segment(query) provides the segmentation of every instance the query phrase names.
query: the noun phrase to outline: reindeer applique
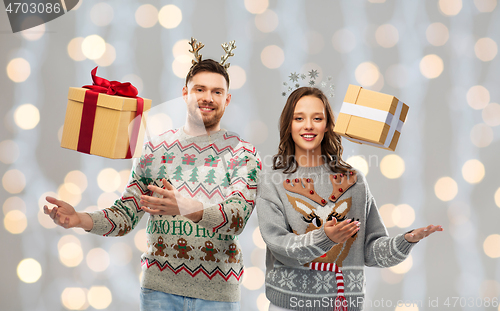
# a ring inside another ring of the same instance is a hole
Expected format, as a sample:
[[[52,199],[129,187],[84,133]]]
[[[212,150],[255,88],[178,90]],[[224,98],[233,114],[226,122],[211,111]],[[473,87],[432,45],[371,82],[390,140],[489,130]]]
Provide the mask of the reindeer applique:
[[[306,224],[304,232],[292,231],[297,235],[306,233],[318,229],[327,221],[331,220],[335,217],[338,223],[347,219],[346,215],[351,210],[352,201],[351,197],[341,200],[339,200],[346,190],[356,183],[357,177],[355,172],[351,171],[347,174],[331,174],[330,178],[333,188],[331,195],[328,197],[328,201],[332,202],[334,206],[325,199],[319,196],[314,189],[314,181],[310,178],[302,178],[288,179],[283,182],[283,186],[288,192],[295,193],[314,201],[318,205],[313,205],[299,198],[287,194],[288,200],[294,209],[302,215],[302,218]],[[342,267],[342,261],[346,258],[353,243],[357,237],[357,233],[341,244],[338,244],[322,256],[315,259],[311,262],[322,263],[335,263],[338,267]]]

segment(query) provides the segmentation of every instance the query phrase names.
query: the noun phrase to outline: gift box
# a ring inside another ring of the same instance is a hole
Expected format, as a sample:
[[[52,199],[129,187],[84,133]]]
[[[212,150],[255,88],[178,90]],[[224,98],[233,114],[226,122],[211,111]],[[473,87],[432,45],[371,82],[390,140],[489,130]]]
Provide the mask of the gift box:
[[[208,158],[205,158],[205,166],[213,167],[217,167],[220,160],[218,156],[214,157],[212,155],[208,155]]]
[[[333,131],[343,136],[352,141],[357,143],[370,145],[394,151],[396,148],[400,135],[402,127],[406,119],[409,107],[405,104],[393,96],[365,89],[359,86],[349,85],[339,114]]]
[[[94,85],[82,88],[70,87],[68,94],[68,101],[61,143],[61,147],[99,156],[116,159],[139,157],[141,154],[147,114],[151,106],[151,100],[136,97],[137,90],[130,92],[123,91],[124,88],[130,90],[130,83],[124,84],[114,81],[109,81],[95,76],[97,67],[91,72],[94,80]]]
[[[195,164],[195,160],[196,160],[195,154],[192,154],[190,155],[186,153],[182,159],[182,164],[193,165]]]

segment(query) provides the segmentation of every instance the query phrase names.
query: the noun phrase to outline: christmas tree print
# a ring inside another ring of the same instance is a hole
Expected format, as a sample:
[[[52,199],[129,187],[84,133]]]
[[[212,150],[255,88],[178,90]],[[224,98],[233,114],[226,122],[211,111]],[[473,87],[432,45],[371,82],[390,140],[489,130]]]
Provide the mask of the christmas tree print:
[[[213,169],[211,169],[208,173],[204,182],[209,184],[210,185],[215,182],[214,177],[215,179],[215,170]]]
[[[221,186],[224,186],[222,187],[227,188],[229,186],[230,182],[230,175],[228,171],[225,175],[225,176],[222,181]]]
[[[160,168],[159,172],[158,173],[158,179],[161,179],[166,178],[166,171],[165,166],[162,165]]]
[[[152,183],[153,179],[152,178],[151,169],[148,167],[152,165],[152,163],[154,158],[152,154],[141,157],[139,164],[140,168],[144,170],[144,174],[142,175],[141,176],[139,180],[144,184],[147,185],[151,183]]]
[[[145,174],[141,176],[140,180],[143,184],[148,185],[153,182],[151,171],[151,169],[149,168],[147,168],[144,173]]]
[[[257,172],[255,168],[253,168],[248,175],[247,178],[253,181],[256,181],[257,176]]]
[[[198,169],[196,166],[192,171],[191,176],[190,174],[190,179],[188,181],[192,182],[194,184],[196,182],[198,182]]]
[[[232,174],[231,178],[239,177],[238,176],[238,169],[239,168],[235,167]]]
[[[177,181],[182,180],[182,169],[180,165],[176,167],[176,172],[175,170],[173,177],[171,177]]]

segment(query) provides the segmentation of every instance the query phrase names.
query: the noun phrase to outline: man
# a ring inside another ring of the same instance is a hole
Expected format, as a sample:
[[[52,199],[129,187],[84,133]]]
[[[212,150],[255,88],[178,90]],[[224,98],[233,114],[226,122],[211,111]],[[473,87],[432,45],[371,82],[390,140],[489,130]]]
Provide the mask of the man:
[[[143,276],[141,282],[141,310],[239,310],[240,291],[239,284],[242,280],[243,268],[242,256],[237,237],[242,231],[253,210],[256,191],[257,176],[261,168],[260,160],[253,146],[236,135],[220,128],[220,121],[231,99],[227,67],[210,59],[204,60],[196,53],[200,48],[192,38],[191,43],[196,59],[188,74],[182,92],[187,108],[187,115],[184,127],[161,135],[146,143],[141,158],[135,160],[127,188],[112,207],[93,213],[78,213],[68,203],[47,196],[47,201],[58,206],[51,209],[45,206],[44,210],[57,224],[66,228],[80,227],[92,233],[107,236],[119,236],[129,233],[137,224],[146,212],[150,214],[147,225],[147,241],[148,249],[141,257]]]

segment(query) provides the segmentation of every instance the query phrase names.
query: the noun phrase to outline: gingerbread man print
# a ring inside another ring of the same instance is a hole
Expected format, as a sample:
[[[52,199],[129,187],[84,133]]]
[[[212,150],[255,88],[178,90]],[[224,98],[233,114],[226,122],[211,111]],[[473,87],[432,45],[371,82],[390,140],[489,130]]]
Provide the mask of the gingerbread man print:
[[[200,257],[201,260],[208,261],[220,262],[220,260],[214,256],[217,253],[219,253],[219,250],[215,248],[214,247],[212,242],[210,241],[206,241],[204,247],[200,247],[201,251],[205,253],[206,254],[204,257]]]
[[[229,256],[229,258],[224,261],[227,263],[238,263],[241,261],[235,257],[239,254],[240,254],[240,251],[238,249],[236,244],[233,243],[229,245],[229,249],[224,251],[225,254]]]
[[[233,228],[235,233],[236,232],[243,227],[244,223],[244,221],[242,217],[241,218],[238,210],[235,216],[233,210],[230,211],[233,213],[230,228],[226,231],[229,232],[230,232]]]
[[[195,258],[189,255],[188,254],[189,251],[193,250],[193,247],[187,245],[187,241],[183,238],[179,238],[181,239],[178,239],[177,244],[173,244],[172,246],[178,253],[172,256],[175,258],[182,258],[191,260]]]
[[[167,246],[163,243],[163,237],[161,236],[159,236],[157,241],[158,242],[154,244],[154,247],[157,249],[155,253],[153,254],[156,256],[161,256],[168,257],[168,255],[166,254],[164,254],[164,250],[165,250]]]

